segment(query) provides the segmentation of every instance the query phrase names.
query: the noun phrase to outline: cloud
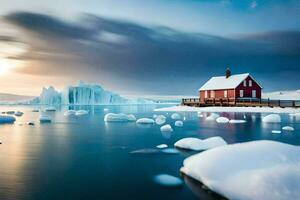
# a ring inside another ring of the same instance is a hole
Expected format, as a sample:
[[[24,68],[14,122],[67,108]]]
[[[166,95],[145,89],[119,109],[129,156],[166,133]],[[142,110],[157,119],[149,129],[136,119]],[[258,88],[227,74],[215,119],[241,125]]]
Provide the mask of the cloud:
[[[300,52],[300,32],[296,31],[267,32],[226,38],[212,35],[197,33],[188,33],[177,31],[167,27],[151,27],[120,20],[115,20],[86,14],[79,22],[69,22],[48,15],[26,12],[15,12],[4,17],[7,23],[13,24],[24,36],[20,39],[30,45],[27,52],[14,58],[30,61],[32,65],[18,69],[20,73],[59,76],[69,76],[77,79],[98,80],[120,90],[147,91],[154,93],[168,91],[170,95],[182,91],[191,92],[212,75],[221,74],[227,66],[231,66],[234,72],[250,72],[259,75],[271,73],[277,75],[283,71],[287,73],[294,71],[299,74]],[[271,80],[265,79],[265,83],[271,85]]]

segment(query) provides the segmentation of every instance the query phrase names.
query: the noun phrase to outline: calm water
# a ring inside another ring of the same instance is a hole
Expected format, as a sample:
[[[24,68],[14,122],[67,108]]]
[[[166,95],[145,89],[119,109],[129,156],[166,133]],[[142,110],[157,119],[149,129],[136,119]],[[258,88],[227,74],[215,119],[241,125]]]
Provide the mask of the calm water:
[[[53,119],[53,123],[40,125],[37,121],[35,126],[29,126],[24,123],[30,120],[37,120],[40,114],[32,112],[33,107],[0,107],[0,111],[19,110],[25,113],[22,117],[18,117],[14,125],[0,125],[0,139],[3,143],[0,147],[0,200],[13,199],[47,200],[108,199],[173,199],[214,199],[211,195],[201,190],[199,186],[188,180],[183,187],[175,188],[167,188],[157,184],[153,180],[153,176],[163,173],[179,176],[179,170],[182,165],[182,162],[191,152],[183,152],[174,155],[168,154],[130,154],[130,151],[147,148],[155,148],[157,144],[165,143],[171,146],[179,139],[189,136],[203,138],[214,136],[221,136],[229,143],[266,139],[281,141],[292,144],[300,145],[300,120],[282,114],[283,123],[266,125],[261,124],[261,114],[246,114],[247,124],[218,124],[214,122],[207,122],[202,118],[198,118],[196,113],[185,113],[186,120],[183,128],[175,128],[171,134],[161,134],[159,125],[139,126],[134,123],[104,123],[103,118],[105,113],[102,108],[109,108],[110,112],[122,112],[135,114],[137,118],[144,117],[152,117],[154,108],[163,106],[113,106],[79,107],[90,111],[89,115],[76,118],[69,118],[62,115],[68,107],[59,108],[57,112],[49,112]],[[280,129],[281,125],[292,125],[296,130],[292,133],[272,134],[271,130]],[[237,119],[244,119],[244,114],[230,114],[222,113],[221,115]],[[168,118],[168,122],[173,124],[174,120]]]

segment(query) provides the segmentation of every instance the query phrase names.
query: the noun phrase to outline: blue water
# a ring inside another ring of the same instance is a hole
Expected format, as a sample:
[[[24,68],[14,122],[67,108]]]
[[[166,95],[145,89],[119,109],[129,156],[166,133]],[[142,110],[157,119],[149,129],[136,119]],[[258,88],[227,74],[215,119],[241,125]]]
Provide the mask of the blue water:
[[[47,112],[54,120],[49,124],[39,124],[37,120],[40,114],[32,112],[33,107],[0,107],[0,111],[19,110],[25,113],[22,117],[17,117],[17,121],[13,124],[0,125],[0,169],[0,200],[10,199],[41,200],[78,200],[85,199],[89,200],[100,199],[127,199],[131,200],[138,199],[217,199],[187,179],[182,187],[170,188],[162,186],[153,181],[153,177],[158,174],[165,173],[180,177],[179,171],[183,161],[192,152],[182,151],[178,154],[130,154],[131,151],[148,148],[155,148],[157,144],[165,143],[171,146],[178,140],[185,137],[198,137],[202,139],[214,136],[221,136],[229,143],[266,139],[275,140],[293,144],[300,145],[300,121],[285,114],[281,115],[283,122],[279,124],[261,124],[261,114],[233,114],[221,113],[221,115],[236,119],[246,118],[247,124],[219,124],[205,121],[204,118],[198,118],[196,113],[185,113],[184,127],[174,127],[174,131],[170,134],[161,134],[159,125],[139,126],[134,123],[104,123],[103,118],[105,113],[102,108],[109,108],[110,112],[121,112],[134,114],[137,118],[144,117],[150,117],[154,114],[153,109],[165,105],[149,105],[145,106],[111,106],[75,107],[75,109],[86,109],[90,111],[89,115],[76,118],[70,118],[63,116],[63,112],[70,107],[61,107],[55,112]],[[295,129],[293,133],[272,134],[271,130],[280,129],[282,125],[292,125]],[[36,120],[36,126],[25,125],[28,120]],[[168,118],[168,123],[173,125],[175,121]],[[169,116],[171,113],[161,113]]]

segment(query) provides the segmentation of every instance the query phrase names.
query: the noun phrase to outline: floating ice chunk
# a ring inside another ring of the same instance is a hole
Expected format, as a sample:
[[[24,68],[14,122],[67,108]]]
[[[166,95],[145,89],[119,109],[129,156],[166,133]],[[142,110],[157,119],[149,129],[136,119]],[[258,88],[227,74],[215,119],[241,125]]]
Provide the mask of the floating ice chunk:
[[[33,109],[32,112],[39,112],[39,109]]]
[[[153,113],[153,118],[156,119],[158,115],[154,114]]]
[[[189,137],[190,138],[184,138],[178,141],[174,144],[175,147],[185,149],[196,150],[200,150],[202,149],[203,141],[201,139]]]
[[[136,123],[141,124],[153,124],[156,122],[152,119],[148,118],[141,118],[137,120]]]
[[[28,125],[34,126],[35,125],[34,121],[28,121],[27,124]]]
[[[285,126],[281,128],[283,129],[281,130],[290,131],[294,131],[294,128],[290,126]]]
[[[175,147],[185,149],[193,150],[197,151],[210,149],[221,146],[226,145],[227,145],[226,140],[225,142],[223,138],[216,136],[218,137],[211,137],[207,139],[203,140],[196,138],[191,138],[193,137],[188,138],[184,138],[178,141],[174,144]]]
[[[178,127],[182,127],[183,126],[183,122],[179,120],[177,121],[175,121],[175,126]]]
[[[0,124],[10,123],[14,123],[16,120],[16,118],[12,116],[2,115],[0,115]]]
[[[241,199],[252,200],[263,199],[282,200],[297,199],[300,195],[300,156],[300,147],[273,141],[256,141],[224,146],[191,156],[184,160],[183,166],[181,172],[201,182],[210,189],[220,194],[228,199]]]
[[[246,123],[246,120],[240,120],[232,119],[228,122],[231,123],[235,124],[238,123]]]
[[[10,115],[14,115],[15,113],[15,111],[7,111],[6,114]]]
[[[202,118],[203,116],[202,112],[197,112],[197,116]]]
[[[154,181],[159,184],[165,186],[171,187],[175,187],[182,186],[183,185],[183,181],[181,179],[171,175],[165,174],[159,174],[154,177]]]
[[[43,110],[47,112],[52,112],[56,111],[56,108],[54,107],[47,107]]]
[[[161,127],[160,128],[161,132],[172,132],[173,131],[172,127],[168,124],[165,125]]]
[[[75,115],[77,116],[81,116],[86,115],[89,113],[87,110],[80,110],[76,111]]]
[[[162,144],[155,146],[160,149],[167,148],[169,146],[166,144]]]
[[[163,115],[158,115],[155,119],[156,124],[161,125],[165,123],[166,121],[166,117]]]
[[[110,110],[108,108],[104,108],[103,110],[104,112],[108,112]]]
[[[177,113],[173,113],[171,116],[172,119],[175,120],[180,120],[181,119],[181,115]]]
[[[180,153],[177,149],[173,148],[165,148],[160,151],[166,154],[176,154]]]
[[[278,134],[282,133],[281,132],[281,130],[272,130],[271,133]]]
[[[76,111],[74,110],[68,110],[64,112],[64,116],[72,116],[76,115]]]
[[[264,117],[263,117],[262,121],[266,123],[279,123],[281,122],[281,118],[280,115],[276,114],[270,114],[268,115]]]
[[[219,116],[219,114],[213,113],[211,113],[206,119],[206,120],[211,121],[212,121],[216,120]]]
[[[50,123],[52,120],[50,116],[46,115],[41,115],[39,118],[40,123]]]
[[[134,115],[129,115],[122,113],[117,114],[115,113],[109,113],[105,115],[104,120],[106,122],[127,122],[136,121],[136,119]]]
[[[19,116],[18,117],[23,115],[24,113],[20,111],[16,111],[14,114],[15,116]]]
[[[217,123],[229,123],[229,119],[225,117],[218,117],[216,120]]]

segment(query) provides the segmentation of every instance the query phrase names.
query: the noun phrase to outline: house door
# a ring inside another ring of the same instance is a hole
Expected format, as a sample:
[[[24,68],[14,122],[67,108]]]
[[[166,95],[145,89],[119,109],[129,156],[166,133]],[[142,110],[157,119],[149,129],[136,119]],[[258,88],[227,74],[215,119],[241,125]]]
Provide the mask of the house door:
[[[252,90],[252,98],[256,98],[256,90]]]

